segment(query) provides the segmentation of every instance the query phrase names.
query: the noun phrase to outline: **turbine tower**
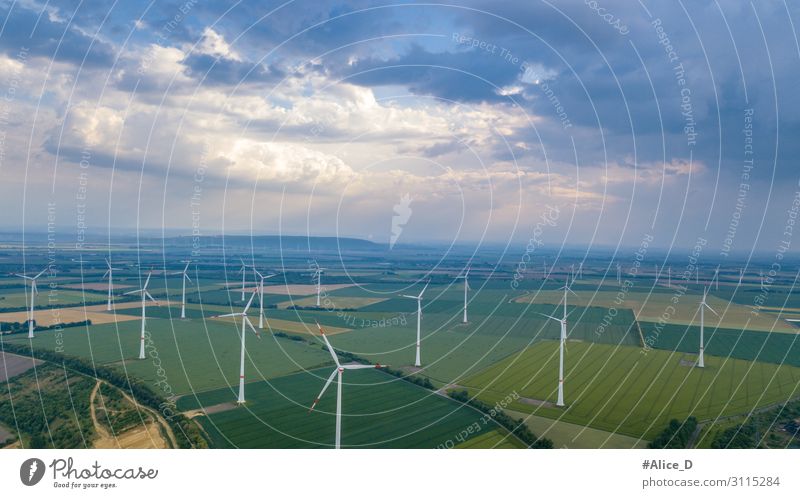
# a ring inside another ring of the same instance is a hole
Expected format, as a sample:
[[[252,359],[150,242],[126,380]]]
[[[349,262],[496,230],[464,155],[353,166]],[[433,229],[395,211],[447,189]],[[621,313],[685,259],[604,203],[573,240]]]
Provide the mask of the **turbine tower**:
[[[276,276],[276,274],[265,275],[261,274],[257,269],[256,273],[259,279],[258,293],[259,295],[259,323],[258,327],[263,330],[264,326],[264,310],[263,305],[264,285],[264,281],[269,278]]]
[[[113,295],[112,291],[113,283],[113,271],[118,270],[123,270],[120,268],[113,268],[109,260],[105,257],[105,261],[107,265],[107,269],[102,278],[108,277],[108,290],[107,307],[107,311],[112,311],[112,303]]]
[[[619,285],[623,284],[622,283],[621,266],[618,262],[616,265],[617,273],[617,280]]]
[[[146,317],[146,301],[148,298],[158,305],[157,301],[151,296],[147,289],[152,273],[149,271],[144,285],[142,289],[127,292],[123,295],[141,294],[141,310],[142,314],[141,319],[140,348],[138,359],[145,359],[145,339]]]
[[[320,307],[321,282],[321,275],[326,269],[317,266],[314,271],[313,276],[316,280],[316,307]]]
[[[249,326],[256,336],[257,338],[261,339],[261,335],[259,333],[254,327],[248,318],[247,313],[257,293],[257,291],[252,294],[243,311],[239,313],[235,313],[220,315],[216,318],[233,317],[242,317],[241,338],[240,363],[239,388],[237,403],[241,404],[245,403],[244,387],[245,385],[245,347],[246,327]]]
[[[553,316],[544,314],[540,314],[559,323],[560,327],[559,356],[559,373],[557,406],[562,407],[564,406],[563,388],[564,384],[564,360],[565,346],[567,335],[567,293],[571,292],[575,294],[566,284],[562,289],[564,290],[563,309],[563,317],[559,319]]]
[[[417,300],[417,329],[416,348],[416,352],[415,367],[421,367],[420,349],[421,345],[421,320],[422,308],[421,304],[423,295],[430,282],[428,281],[423,288],[421,292],[417,296],[407,295],[402,295],[402,297],[413,299]]]
[[[15,275],[31,282],[31,296],[30,307],[28,317],[28,339],[34,339],[34,318],[35,300],[35,296],[38,295],[38,291],[36,283],[37,279],[46,272],[49,267],[47,267],[33,277],[27,276],[23,274],[15,274]]]
[[[467,311],[468,301],[468,292],[470,289],[468,282],[468,276],[470,270],[469,266],[463,275],[456,276],[457,279],[464,278],[464,296],[463,315],[463,319],[462,323],[468,323]]]
[[[336,415],[335,442],[335,449],[341,449],[341,428],[342,406],[342,377],[344,370],[351,370],[375,368],[380,368],[384,366],[379,364],[372,365],[358,364],[354,364],[342,365],[339,360],[333,348],[329,342],[322,327],[317,323],[318,328],[329,351],[335,363],[336,367],[327,380],[318,396],[310,407],[309,412],[313,411],[323,395],[336,376],[337,378],[337,392]]]
[[[699,355],[698,360],[697,367],[704,368],[704,309],[706,308],[716,315],[719,316],[706,302],[707,292],[707,288],[704,288],[703,296],[699,307],[700,315],[700,342]]]
[[[185,319],[186,293],[186,281],[192,282],[191,278],[188,275],[188,270],[191,260],[181,261],[186,263],[185,268],[181,271],[172,273],[172,275],[182,275],[182,290],[181,313],[181,319]]]
[[[705,365],[703,354],[705,351],[705,339],[704,335],[705,331],[704,329],[705,325],[705,314],[704,312],[706,308],[711,312],[718,316],[717,312],[710,306],[706,302],[706,297],[708,294],[708,288],[703,288],[703,299],[700,303],[700,355],[697,359],[697,367],[702,369]]]

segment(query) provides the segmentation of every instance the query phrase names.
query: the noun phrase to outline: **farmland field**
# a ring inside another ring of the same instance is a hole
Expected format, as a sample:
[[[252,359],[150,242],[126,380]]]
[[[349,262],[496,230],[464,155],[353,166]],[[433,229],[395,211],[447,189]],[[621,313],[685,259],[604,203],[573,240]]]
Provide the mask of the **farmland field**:
[[[53,331],[37,332],[32,346],[52,350],[62,346],[64,354],[88,358],[100,364],[111,364],[148,383],[156,390],[167,395],[207,390],[232,385],[238,382],[239,353],[240,349],[239,329],[236,325],[219,321],[175,320],[148,319],[147,325],[152,342],[147,345],[147,360],[138,360],[140,324],[138,320],[89,327],[88,332],[82,328],[64,329],[60,337]],[[259,340],[248,331],[246,373],[249,379],[269,378],[328,363],[331,357],[322,348],[266,334]],[[4,338],[8,342],[27,343],[27,338],[18,336]]]
[[[456,442],[461,431],[481,420],[482,414],[456,402],[375,370],[346,372],[343,389],[342,446],[366,448],[434,448],[449,441]],[[308,413],[308,407],[318,394],[331,369],[322,369],[247,385],[247,405],[197,418],[219,447],[272,448],[323,448],[334,444],[336,388],[333,384],[313,412]],[[182,411],[236,400],[232,389],[223,389],[180,398],[178,406]],[[503,430],[492,423],[473,437],[494,430]]]
[[[706,356],[706,369],[691,368],[693,356],[656,350],[643,354],[640,348],[569,342],[565,363],[565,410],[548,404],[541,406],[540,401],[555,403],[557,380],[558,342],[545,340],[460,382],[474,395],[491,403],[515,391],[524,399],[512,402],[512,410],[578,424],[649,440],[664,427],[670,418],[684,419],[691,415],[703,420],[739,413],[800,396],[800,368]]]
[[[632,310],[639,321],[656,322],[670,305],[674,305],[675,311],[670,317],[670,324],[699,325],[698,306],[703,293],[686,294],[680,298],[678,304],[671,303],[674,294],[664,293],[649,293],[633,292],[626,295],[623,306]],[[718,318],[710,313],[706,313],[706,325],[725,328],[780,332],[794,334],[799,331],[796,327],[777,317],[764,314],[754,315],[750,307],[726,301],[710,294],[706,302],[722,317]],[[617,296],[617,292],[599,291],[578,291],[573,304],[587,304],[593,306],[612,307]],[[530,302],[533,298],[537,304],[547,303],[558,304],[563,298],[563,293],[556,291],[543,291],[517,298],[516,302]]]

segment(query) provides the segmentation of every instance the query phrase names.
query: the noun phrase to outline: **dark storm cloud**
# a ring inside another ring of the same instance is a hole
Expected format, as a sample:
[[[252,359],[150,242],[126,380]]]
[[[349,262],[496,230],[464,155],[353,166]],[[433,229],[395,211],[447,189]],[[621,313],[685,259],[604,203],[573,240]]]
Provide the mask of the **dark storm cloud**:
[[[278,82],[285,77],[286,73],[277,67],[251,63],[216,57],[204,54],[191,54],[183,60],[183,64],[187,67],[186,74],[197,80],[202,80],[204,84],[221,85],[234,85],[256,83]]]

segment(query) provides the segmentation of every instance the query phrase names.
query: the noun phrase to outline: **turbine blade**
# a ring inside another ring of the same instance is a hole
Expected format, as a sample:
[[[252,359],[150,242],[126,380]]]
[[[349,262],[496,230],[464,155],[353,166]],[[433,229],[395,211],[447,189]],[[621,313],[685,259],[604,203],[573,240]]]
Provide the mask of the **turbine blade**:
[[[255,292],[253,292],[245,308],[244,309],[243,313],[245,316],[247,312],[252,304],[253,300],[257,293],[257,291]]]
[[[33,278],[34,280],[37,279],[48,270],[49,267],[47,267],[40,272],[34,277]]]
[[[419,299],[419,297],[417,296],[405,295],[401,295],[401,297],[403,297],[413,299]]]
[[[111,270],[110,269],[106,271],[101,278],[106,278],[109,274]]]
[[[189,266],[191,262],[191,260],[189,261],[187,261],[186,265],[183,271],[185,274],[188,270]]]
[[[153,272],[148,272],[148,275],[145,283],[143,287],[143,289],[144,291],[147,287],[149,283],[152,273]]]
[[[258,339],[261,339],[261,335],[257,330],[252,324],[247,316],[248,315],[243,315],[243,317],[246,323],[254,333]]]
[[[714,309],[704,302],[703,305],[704,306],[715,315],[719,317],[719,315]]]
[[[328,349],[337,367],[341,367],[337,356],[332,346],[328,340],[323,329],[319,323],[320,322],[316,322],[317,326]]]
[[[555,321],[560,322],[562,321],[562,319],[549,315],[541,313],[536,313],[542,316],[546,317]]]
[[[338,372],[338,368],[331,373],[324,386],[315,400],[312,404],[309,410],[309,414],[313,410],[331,383]]]
[[[221,315],[217,315],[213,317],[217,318],[230,317],[244,316],[244,314],[240,312],[241,313],[233,313]]]
[[[418,296],[418,299],[421,299],[422,297],[422,296],[429,285],[430,283],[430,279],[425,285],[422,290]]]
[[[143,289],[138,289],[140,290],[135,290],[127,292],[126,292],[122,295],[130,295],[140,293],[144,291]]]
[[[144,292],[146,297],[148,298],[152,301],[157,305],[160,306],[160,305],[153,297],[150,293],[145,290]]]
[[[387,365],[374,364],[376,365],[368,364],[352,364],[350,365],[343,365],[342,368],[351,370],[364,369],[372,369],[385,367]]]

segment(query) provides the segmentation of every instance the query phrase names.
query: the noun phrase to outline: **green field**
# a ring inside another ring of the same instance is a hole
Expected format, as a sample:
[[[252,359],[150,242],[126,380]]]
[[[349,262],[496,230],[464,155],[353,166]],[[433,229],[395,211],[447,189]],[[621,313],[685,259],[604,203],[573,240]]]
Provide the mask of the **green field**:
[[[790,365],[800,367],[800,334],[768,333],[757,331],[706,327],[704,332],[706,353],[714,356],[729,357],[747,360]],[[696,354],[699,350],[699,326],[691,326],[668,324],[658,330],[655,323],[640,322],[643,334],[647,338],[656,338],[651,347],[669,351],[677,351]]]
[[[61,341],[64,354],[92,359],[99,364],[111,364],[150,384],[159,392],[169,389],[171,393],[180,394],[213,389],[238,383],[240,344],[239,330],[234,324],[213,320],[165,320],[154,318],[147,322],[153,343],[147,349],[148,359],[138,360],[140,321],[134,321],[92,326],[88,330],[81,328],[65,328],[59,337],[55,331],[38,332],[33,342],[34,348],[56,349]],[[317,367],[330,362],[330,355],[319,347],[266,334],[260,340],[248,331],[246,371],[248,379],[272,378],[307,368]],[[27,338],[18,335],[5,338],[9,342],[27,343]]]
[[[483,414],[454,401],[376,370],[346,371],[343,390],[342,446],[365,448],[435,448],[448,442],[458,445],[459,434],[473,424],[480,423]],[[336,386],[332,385],[313,413],[308,413],[308,408],[318,394],[331,370],[326,368],[246,385],[247,405],[198,418],[217,447],[268,448],[330,448],[334,444],[335,424]],[[179,410],[188,410],[236,401],[234,389],[222,389],[181,398],[178,403]],[[477,437],[493,431],[505,430],[490,422],[469,437]],[[508,438],[506,445],[522,446],[519,440]],[[502,438],[498,437],[493,442],[500,443]]]
[[[518,412],[511,410],[506,410],[507,414],[516,418],[522,419],[531,431],[538,436],[547,438],[553,441],[554,448],[592,449],[603,448],[617,448],[621,449],[642,448],[647,447],[647,441],[624,435],[610,432],[526,413]]]
[[[745,412],[758,407],[780,402],[800,395],[800,368],[706,356],[706,369],[691,368],[693,356],[654,350],[645,355],[640,348],[569,342],[566,356],[565,409],[549,405],[542,406],[516,399],[510,409],[649,440],[664,427],[671,418],[684,419],[691,415],[703,420]],[[514,355],[461,382],[474,395],[492,404],[514,391],[524,398],[556,403],[558,342],[545,341]]]

